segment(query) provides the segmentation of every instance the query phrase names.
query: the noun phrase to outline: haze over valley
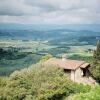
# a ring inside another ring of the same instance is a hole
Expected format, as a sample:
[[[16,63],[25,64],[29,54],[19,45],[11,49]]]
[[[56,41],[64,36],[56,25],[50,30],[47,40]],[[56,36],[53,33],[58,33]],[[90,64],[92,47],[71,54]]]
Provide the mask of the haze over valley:
[[[40,61],[42,56],[48,55],[49,54],[55,57],[59,57],[60,59],[64,54],[66,57],[66,58],[82,60],[86,60],[93,55],[92,53],[96,46],[97,41],[100,39],[100,34],[99,30],[91,30],[91,28],[89,28],[92,25],[82,25],[79,30],[78,24],[76,28],[73,28],[73,25],[67,25],[63,26],[51,25],[53,27],[50,27],[50,25],[35,25],[37,26],[33,25],[12,24],[3,24],[2,26],[1,24],[0,35],[0,48],[4,50],[4,52],[9,51],[13,51],[12,55],[9,55],[9,52],[8,54],[8,58],[6,54],[3,58],[1,55],[0,62],[0,75],[8,75],[12,72],[17,69],[21,69],[28,66],[36,63]],[[99,26],[98,24],[97,27],[93,27],[92,29],[98,28]],[[68,28],[72,26],[72,28]],[[7,26],[9,27],[6,27]],[[88,28],[88,31],[87,29]],[[9,57],[10,56],[12,57]]]

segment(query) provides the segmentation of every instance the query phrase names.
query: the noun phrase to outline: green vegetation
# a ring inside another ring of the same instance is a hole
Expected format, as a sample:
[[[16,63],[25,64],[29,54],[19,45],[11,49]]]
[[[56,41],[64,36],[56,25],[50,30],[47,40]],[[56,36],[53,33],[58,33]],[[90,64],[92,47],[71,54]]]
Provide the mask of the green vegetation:
[[[93,76],[100,84],[100,41],[98,41],[97,46],[97,48],[94,52],[93,58],[92,65],[91,69],[90,69]]]
[[[63,71],[64,70],[57,68],[59,67],[53,66],[44,66],[40,64],[37,64],[25,69],[24,69],[20,71],[15,71],[15,72],[11,74],[9,78],[1,78],[0,81],[0,100],[63,100],[63,99],[71,94],[80,93],[85,93],[90,91],[91,87],[87,85],[85,86],[81,84],[73,83],[66,75]]]
[[[12,47],[8,48],[5,49],[1,48],[0,49],[0,76],[3,76],[8,75],[14,71],[20,69],[27,67],[28,67],[33,64],[38,62],[40,60],[41,56],[42,55],[38,55],[31,53],[33,52],[20,52],[17,48],[13,48]]]
[[[14,30],[4,30],[6,29],[0,30],[0,77],[0,90],[0,100],[100,100],[100,86],[92,86],[80,84],[73,82],[68,78],[67,74],[65,74],[63,70],[58,68],[57,66],[44,66],[44,65],[40,63],[46,60],[47,60],[51,57],[61,57],[65,55],[66,58],[77,60],[84,60],[92,63],[90,68],[91,74],[100,84],[100,40],[97,45],[97,49],[94,51],[94,50],[96,46],[96,42],[100,37],[100,32],[95,32],[86,30],[82,30],[78,31],[64,29],[59,27],[59,29],[53,27],[53,29],[49,27],[50,28],[45,28],[43,29],[34,27],[33,26],[31,30],[26,28],[24,29],[26,30],[18,30],[15,26]]]
[[[69,53],[67,56],[68,59],[78,60],[82,60],[90,62],[92,61],[92,54],[82,53]]]
[[[69,100],[70,95],[72,100],[100,100],[100,86],[92,87],[88,85],[79,84],[72,82],[64,72],[61,68],[60,70],[57,66],[44,66],[41,62],[46,60],[53,56],[60,57],[65,54],[68,58],[72,59],[85,60],[91,62],[93,62],[92,65],[91,69],[90,69],[93,76],[99,83],[100,81],[100,42],[98,42],[97,48],[94,52],[94,56],[92,57],[94,46],[68,46],[60,48],[61,47],[53,47],[48,44],[38,42],[28,41],[18,41],[12,40],[16,43],[8,42],[3,43],[1,40],[0,51],[0,75],[10,75],[9,77],[0,77],[0,100]],[[38,62],[40,61],[40,63],[33,65],[33,64]],[[12,46],[16,44],[16,48]],[[19,69],[23,69],[19,71],[18,72]],[[13,72],[11,75],[9,74]],[[12,71],[17,70],[14,72]]]
[[[17,47],[16,49],[14,48],[10,48],[6,50],[5,50],[2,48],[0,48],[0,60],[3,59],[12,60],[21,59],[27,56],[28,55],[32,53],[28,52],[26,53],[24,52],[18,52]]]
[[[91,73],[93,76],[97,81],[98,82],[100,83],[100,42],[99,40],[97,44],[97,48],[94,52],[93,59],[91,62],[92,63],[90,69]],[[72,99],[70,100],[100,100],[100,86],[95,86],[97,87],[91,88],[91,90],[87,93],[80,93],[76,94],[70,98]]]
[[[52,57],[54,57],[52,55],[48,54],[44,56],[42,56],[41,61],[43,61],[43,62],[47,60]]]
[[[92,89],[91,90],[89,93],[81,93],[73,96],[73,99],[70,100],[100,100],[100,86],[98,86]]]
[[[62,44],[64,43],[60,44],[58,42],[58,45],[57,45],[52,44],[51,46],[50,42],[41,40],[27,40],[9,39],[5,39],[1,38],[0,41],[0,76],[7,76],[9,75],[16,70],[17,70],[29,67],[29,66],[38,62],[42,59],[42,62],[44,59],[44,61],[48,59],[48,58],[52,56],[51,55],[55,57],[62,57],[62,55],[66,55],[67,58],[73,59],[90,61],[92,57],[92,52],[95,47],[96,46],[91,45],[87,45],[73,46],[69,46],[68,43],[69,45],[71,41],[69,42],[63,42],[68,44]],[[65,39],[64,41],[66,41]]]

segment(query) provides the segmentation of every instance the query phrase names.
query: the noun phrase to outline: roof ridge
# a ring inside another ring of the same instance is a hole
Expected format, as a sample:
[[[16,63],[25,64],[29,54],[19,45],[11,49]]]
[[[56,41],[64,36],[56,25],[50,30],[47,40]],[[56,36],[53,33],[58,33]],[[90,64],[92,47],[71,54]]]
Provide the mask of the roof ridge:
[[[54,57],[49,59],[44,63],[46,64],[50,64],[59,65],[59,67],[62,67],[66,69],[71,69],[75,70],[80,67],[86,63],[86,61],[82,61],[76,60],[67,59],[63,60],[59,58]]]

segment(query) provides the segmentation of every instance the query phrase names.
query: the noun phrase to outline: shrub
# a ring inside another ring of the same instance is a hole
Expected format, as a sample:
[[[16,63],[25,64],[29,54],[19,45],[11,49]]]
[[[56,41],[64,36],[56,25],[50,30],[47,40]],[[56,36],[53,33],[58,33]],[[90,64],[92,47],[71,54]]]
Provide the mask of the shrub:
[[[94,89],[90,89],[92,90],[88,93],[81,93],[74,96],[72,100],[100,100],[100,86],[95,87]]]
[[[64,71],[56,66],[49,65],[51,66],[45,66],[41,64],[37,64],[27,68],[26,68],[20,71],[16,71],[10,75],[10,76],[7,80],[6,84],[3,85],[0,90],[0,99],[3,100],[62,100],[65,96],[69,96],[71,94],[78,93],[83,92],[81,93],[87,92],[91,89],[90,88],[89,86],[85,86],[81,84],[73,83],[67,76],[64,72],[62,72]]]

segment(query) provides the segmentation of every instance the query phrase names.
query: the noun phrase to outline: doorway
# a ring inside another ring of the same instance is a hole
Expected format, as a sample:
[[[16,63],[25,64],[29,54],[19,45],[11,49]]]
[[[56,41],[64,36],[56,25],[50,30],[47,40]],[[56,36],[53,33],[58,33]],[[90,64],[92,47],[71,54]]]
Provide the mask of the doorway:
[[[83,70],[83,77],[87,75],[87,69],[83,68],[85,69],[81,69]]]

